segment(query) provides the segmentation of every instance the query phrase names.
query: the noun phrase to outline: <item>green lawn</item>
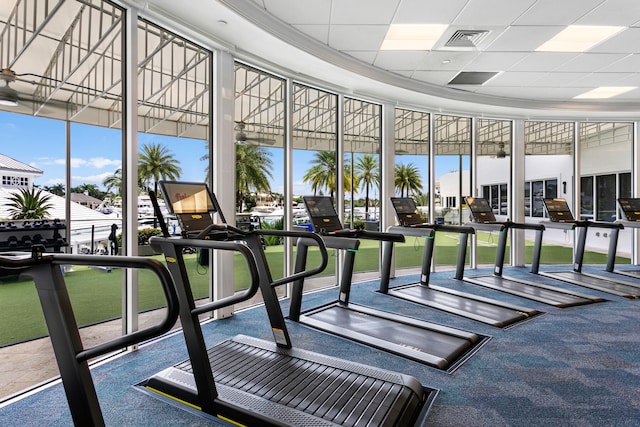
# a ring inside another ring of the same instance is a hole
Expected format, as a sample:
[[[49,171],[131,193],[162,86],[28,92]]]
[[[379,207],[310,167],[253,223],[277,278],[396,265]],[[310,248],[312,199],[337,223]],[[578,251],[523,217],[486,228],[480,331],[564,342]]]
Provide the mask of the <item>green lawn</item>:
[[[121,269],[108,272],[86,267],[75,267],[64,275],[78,323],[84,326],[120,317],[122,300]],[[46,327],[33,282],[29,280],[18,280],[14,277],[4,277],[0,282],[0,346],[46,335]],[[144,311],[164,305],[164,301],[159,283],[152,273],[141,270],[139,282],[139,310]],[[396,264],[398,268],[421,266],[424,240],[408,237],[405,243],[396,245]],[[209,269],[198,264],[196,254],[184,255],[195,297],[201,298],[208,296],[208,277]],[[455,265],[458,248],[456,234],[439,233],[436,242],[435,262],[437,266]],[[379,247],[377,242],[363,240],[356,256],[355,271],[370,271],[378,269]],[[478,240],[477,260],[479,264],[492,264],[495,260],[495,243],[498,237],[480,233]],[[571,248],[549,245],[543,245],[541,264],[571,263]],[[266,248],[266,255],[274,280],[283,276],[283,257],[282,246],[271,246]],[[248,276],[244,259],[237,253],[234,257],[236,275],[235,288],[242,289],[248,285]],[[607,255],[587,252],[584,259],[585,264],[605,264]],[[319,262],[318,249],[309,248],[308,266],[316,266]],[[328,266],[323,274],[330,275],[335,269],[335,251],[330,248]],[[528,242],[525,255],[527,264],[531,260],[532,244]],[[629,258],[617,258],[616,263],[629,263]],[[159,260],[163,261],[163,256],[156,256]]]

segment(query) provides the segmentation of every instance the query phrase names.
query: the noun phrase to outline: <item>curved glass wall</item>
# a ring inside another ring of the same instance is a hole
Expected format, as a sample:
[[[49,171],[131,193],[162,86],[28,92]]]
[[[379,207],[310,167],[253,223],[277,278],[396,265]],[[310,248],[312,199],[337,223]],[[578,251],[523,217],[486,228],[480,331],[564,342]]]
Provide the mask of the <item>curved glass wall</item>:
[[[74,28],[48,28],[54,9],[33,14],[31,2],[23,3],[44,33],[53,52],[45,74],[33,81],[17,78],[13,88],[37,87],[33,102],[13,108],[4,106],[1,117],[8,129],[17,114],[30,120],[19,125],[21,142],[31,127],[51,129],[46,135],[49,163],[26,156],[41,155],[34,140],[25,142],[30,148],[4,146],[1,153],[43,170],[33,178],[3,174],[3,187],[29,182],[53,194],[90,193],[94,184],[108,196],[98,198],[103,211],[93,224],[74,214],[84,202],[63,200],[61,212],[68,210],[70,252],[103,252],[120,243],[109,239],[112,224],[128,239],[136,239],[138,226],[153,228],[153,215],[145,216],[145,194],[160,177],[205,181],[218,171],[208,170],[215,97],[235,96],[232,139],[223,143],[233,144],[238,157],[256,162],[264,185],[235,178],[238,184],[235,220],[247,226],[305,227],[308,222],[298,196],[319,193],[339,198],[345,224],[377,227],[384,184],[379,182],[382,147],[381,105],[316,87],[243,64],[234,63],[235,85],[212,94],[212,52],[147,20],[138,20],[135,41],[137,55],[127,71],[137,79],[137,103],[134,107],[138,133],[133,138],[125,133],[124,58],[128,57],[123,10],[105,0],[67,1],[59,12],[76,18]],[[576,217],[610,221],[621,217],[614,201],[619,197],[638,194],[632,168],[636,137],[632,123],[528,120],[524,122],[524,182],[510,183],[509,158],[515,152],[509,117],[499,120],[443,114],[434,106],[419,106],[422,111],[396,107],[393,136],[395,195],[413,197],[427,220],[456,224],[467,221],[462,198],[467,195],[487,197],[499,216],[511,215],[511,188],[523,188],[525,221],[546,220],[542,200],[547,197],[566,197]],[[93,310],[97,317],[81,318],[81,324],[103,323],[115,317],[115,327],[105,334],[118,336],[123,329],[123,275],[108,274],[104,269],[68,267],[67,278],[81,282],[109,283],[111,289],[98,295],[72,297],[78,309],[99,298],[105,310]],[[0,309],[10,320],[1,345],[43,335],[42,328],[25,336],[15,335],[43,318],[15,307],[38,306],[26,297],[20,305],[17,298],[0,295],[0,301],[12,301]],[[174,173],[141,175],[140,182],[132,182],[133,171],[124,171],[130,139],[137,141],[141,159],[147,158],[154,147],[165,154]],[[547,229],[542,263],[572,263],[573,232]],[[137,314],[160,305],[159,290],[140,274],[136,305],[126,327],[137,328]],[[197,297],[209,297],[211,286],[207,267],[196,252],[188,255],[190,267],[199,279]],[[275,278],[287,272],[286,247],[279,241],[265,243]],[[436,241],[436,265],[452,265],[456,239],[441,237]],[[495,235],[479,236],[478,263],[493,263]],[[135,202],[138,197],[142,219],[117,217],[119,198]],[[627,262],[634,247],[631,231],[622,232],[619,247],[620,262]],[[258,216],[260,205],[272,213],[291,209],[293,225]],[[608,237],[602,234],[591,239],[595,262],[603,261]],[[313,279],[335,285],[335,253],[323,278]],[[378,267],[377,245],[368,257],[374,264],[357,266],[358,271],[369,271]],[[23,73],[30,70],[18,56],[2,60]],[[417,267],[421,261],[396,256],[398,267]],[[400,249],[421,253],[422,244],[410,240]],[[25,39],[11,42],[18,48],[0,53],[22,55]],[[12,22],[26,34],[34,31],[28,22]],[[243,283],[241,265],[235,273],[239,289]],[[404,179],[406,166],[412,166],[414,179]],[[52,175],[56,164],[63,165],[62,174]],[[122,198],[122,190],[141,194]],[[63,57],[76,63],[60,65]],[[321,174],[314,168],[328,166]],[[94,167],[90,174],[80,167]],[[472,147],[478,154],[472,162]],[[24,51],[39,45],[37,40]],[[3,283],[2,292],[12,289]],[[475,175],[477,187],[470,186]]]

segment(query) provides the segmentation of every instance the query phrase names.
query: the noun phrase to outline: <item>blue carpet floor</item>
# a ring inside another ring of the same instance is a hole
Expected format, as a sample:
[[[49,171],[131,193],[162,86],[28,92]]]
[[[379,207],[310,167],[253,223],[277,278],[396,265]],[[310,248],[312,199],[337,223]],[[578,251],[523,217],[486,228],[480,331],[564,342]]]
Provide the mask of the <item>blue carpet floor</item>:
[[[428,419],[429,425],[438,426],[640,426],[640,300],[632,300],[532,275],[522,268],[508,268],[504,273],[603,298],[606,302],[567,308],[559,308],[451,279],[453,272],[432,273],[431,283],[457,289],[539,310],[544,314],[510,328],[502,329],[377,293],[377,281],[353,285],[351,301],[492,337],[479,351],[451,374],[290,322],[290,332],[297,347],[413,375],[425,385],[440,390]],[[152,398],[135,388],[134,384],[187,357],[182,334],[176,334],[144,346],[139,351],[110,361],[92,370],[106,423],[111,426],[202,426],[216,423]],[[67,426],[72,424],[62,385],[56,385],[0,410],[0,426]],[[204,327],[208,345],[213,345],[231,336],[243,334],[271,340],[271,333],[262,307],[237,313],[233,318],[207,323]],[[310,307],[337,299],[337,289],[306,295],[303,306]],[[392,280],[391,286],[414,282],[418,276],[406,276]],[[473,275],[488,271],[476,270],[467,273]],[[596,267],[586,266],[585,271],[596,271]]]

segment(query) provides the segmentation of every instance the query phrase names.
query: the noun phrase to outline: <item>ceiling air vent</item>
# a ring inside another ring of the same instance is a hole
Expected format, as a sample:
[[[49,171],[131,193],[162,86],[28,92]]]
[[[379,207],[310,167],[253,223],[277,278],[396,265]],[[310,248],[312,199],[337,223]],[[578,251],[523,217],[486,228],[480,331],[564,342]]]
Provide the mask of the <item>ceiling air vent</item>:
[[[448,82],[449,85],[482,85],[499,73],[497,72],[467,72],[463,71],[458,73],[453,79]]]
[[[449,39],[444,45],[443,48],[464,49],[472,49],[476,48],[485,37],[489,34],[490,30],[457,30]]]

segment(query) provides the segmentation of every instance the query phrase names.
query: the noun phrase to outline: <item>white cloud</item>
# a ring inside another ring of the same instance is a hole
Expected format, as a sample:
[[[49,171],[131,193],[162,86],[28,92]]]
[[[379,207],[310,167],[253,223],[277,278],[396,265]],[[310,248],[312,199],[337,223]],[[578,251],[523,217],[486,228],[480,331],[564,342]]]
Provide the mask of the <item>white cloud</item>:
[[[117,168],[121,166],[121,160],[113,159],[109,159],[101,157],[96,157],[98,158],[91,158],[88,162],[88,166],[94,167],[100,169],[109,166],[114,166]]]
[[[113,172],[106,172],[99,174],[95,175],[83,176],[72,176],[72,180],[75,182],[91,184],[99,184],[101,185],[104,179],[113,175]]]

